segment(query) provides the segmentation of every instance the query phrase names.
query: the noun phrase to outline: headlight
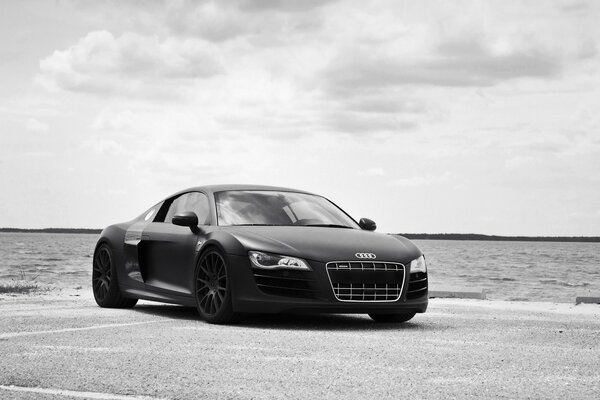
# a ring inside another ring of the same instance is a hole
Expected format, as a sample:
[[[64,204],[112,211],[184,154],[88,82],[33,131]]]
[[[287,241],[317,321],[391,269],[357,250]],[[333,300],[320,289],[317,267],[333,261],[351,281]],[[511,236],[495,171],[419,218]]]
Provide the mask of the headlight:
[[[248,254],[253,266],[263,269],[278,269],[311,270],[307,263],[303,259],[288,256],[271,254],[257,251],[250,251]]]
[[[418,258],[410,262],[410,271],[411,273],[420,272],[427,272],[427,269],[425,259],[423,255]]]

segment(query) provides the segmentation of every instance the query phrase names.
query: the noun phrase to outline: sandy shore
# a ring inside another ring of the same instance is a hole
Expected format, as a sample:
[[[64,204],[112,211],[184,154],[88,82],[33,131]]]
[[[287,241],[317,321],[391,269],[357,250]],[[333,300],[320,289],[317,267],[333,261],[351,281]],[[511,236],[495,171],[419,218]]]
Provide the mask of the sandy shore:
[[[600,306],[557,303],[511,302],[455,299],[431,299],[429,311],[404,325],[376,324],[364,315],[314,316],[252,316],[235,326],[213,326],[200,321],[193,309],[141,301],[134,310],[111,310],[97,308],[88,290],[64,290],[40,295],[0,295],[0,398],[33,399],[97,398],[104,399],[167,398],[345,398],[593,398],[600,398]]]

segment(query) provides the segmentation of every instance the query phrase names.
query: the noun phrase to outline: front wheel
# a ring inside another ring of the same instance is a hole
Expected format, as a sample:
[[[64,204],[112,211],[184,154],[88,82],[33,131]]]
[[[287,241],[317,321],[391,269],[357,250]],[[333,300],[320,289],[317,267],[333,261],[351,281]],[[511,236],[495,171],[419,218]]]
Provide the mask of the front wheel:
[[[134,307],[138,300],[124,297],[121,295],[117,277],[116,266],[114,262],[111,248],[105,242],[96,249],[93,260],[92,283],[93,292],[96,302],[100,307],[111,308],[129,308]]]
[[[408,321],[414,317],[416,313],[393,314],[389,314],[369,313],[369,315],[375,322],[388,323],[402,323]]]
[[[196,303],[198,311],[202,318],[209,323],[218,324],[224,324],[232,322],[236,316],[233,310],[232,302],[231,283],[227,265],[225,259],[217,249],[210,249],[201,256],[196,267],[195,290]]]

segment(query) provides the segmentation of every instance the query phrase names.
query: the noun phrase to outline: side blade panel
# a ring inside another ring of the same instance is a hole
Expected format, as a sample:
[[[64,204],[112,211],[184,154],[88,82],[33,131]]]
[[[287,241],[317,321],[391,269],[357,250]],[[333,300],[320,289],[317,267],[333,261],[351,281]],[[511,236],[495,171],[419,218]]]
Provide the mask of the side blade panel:
[[[139,245],[142,239],[142,233],[147,223],[143,221],[134,224],[126,231],[124,244],[125,266],[125,270],[128,277],[135,280],[144,283],[144,277],[141,270],[139,260]]]

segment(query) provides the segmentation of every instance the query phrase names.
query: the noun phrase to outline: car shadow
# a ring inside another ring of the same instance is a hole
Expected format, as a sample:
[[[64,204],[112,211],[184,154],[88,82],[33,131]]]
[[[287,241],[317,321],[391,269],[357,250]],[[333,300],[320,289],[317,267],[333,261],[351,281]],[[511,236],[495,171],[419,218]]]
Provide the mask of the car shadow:
[[[164,304],[144,304],[142,305],[138,304],[133,309],[134,311],[146,314],[167,318],[187,320],[195,320],[199,322],[200,318],[196,309],[197,308],[178,305]]]
[[[242,314],[237,321],[228,325],[253,329],[293,330],[336,331],[353,331],[360,330],[371,331],[394,330],[422,330],[427,329],[428,324],[423,321],[419,321],[419,313],[413,320],[403,323],[380,323],[374,321],[366,315],[360,314]],[[176,305],[138,305],[132,310],[142,313],[167,318],[203,322],[195,308]]]
[[[253,329],[299,330],[308,331],[312,330],[317,331],[355,331],[359,330],[370,331],[395,330],[417,330],[425,328],[417,321],[411,321],[403,323],[382,323],[376,322],[366,315],[360,314],[247,314],[235,325]]]

